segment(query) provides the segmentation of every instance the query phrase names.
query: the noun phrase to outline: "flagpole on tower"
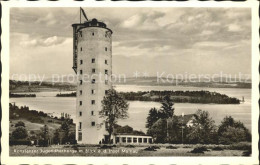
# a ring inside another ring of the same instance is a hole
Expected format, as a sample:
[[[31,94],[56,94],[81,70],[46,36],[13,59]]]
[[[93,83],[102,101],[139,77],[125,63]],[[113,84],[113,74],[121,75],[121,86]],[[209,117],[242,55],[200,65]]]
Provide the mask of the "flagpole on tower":
[[[80,7],[80,25],[81,23],[81,14],[83,14],[83,15],[86,20],[87,22],[88,20],[87,15],[86,14],[84,10],[82,10],[84,9]]]

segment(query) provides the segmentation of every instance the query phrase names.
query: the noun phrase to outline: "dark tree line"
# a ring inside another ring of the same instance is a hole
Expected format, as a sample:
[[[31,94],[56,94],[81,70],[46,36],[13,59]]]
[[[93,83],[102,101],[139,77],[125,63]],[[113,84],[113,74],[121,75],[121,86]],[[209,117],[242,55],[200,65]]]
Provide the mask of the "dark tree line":
[[[203,91],[146,91],[142,92],[138,91],[140,92],[123,92],[119,93],[127,100],[131,100],[132,101],[136,100],[141,101],[150,101],[161,102],[163,98],[162,96],[166,96],[165,95],[169,96],[172,101],[178,103],[206,103],[227,104],[239,104],[240,100],[236,98],[229,97],[226,95],[215,92]]]

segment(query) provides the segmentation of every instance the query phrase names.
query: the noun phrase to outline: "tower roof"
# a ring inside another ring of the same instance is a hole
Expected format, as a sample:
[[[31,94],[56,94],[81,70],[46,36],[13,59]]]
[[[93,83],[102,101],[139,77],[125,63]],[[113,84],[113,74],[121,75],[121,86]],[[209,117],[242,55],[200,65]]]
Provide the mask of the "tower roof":
[[[112,34],[112,30],[106,27],[108,26],[103,22],[99,21],[95,18],[94,18],[91,20],[85,21],[84,23],[72,24],[73,28],[75,26],[80,26],[80,30],[81,28],[94,27],[98,27],[108,29]]]

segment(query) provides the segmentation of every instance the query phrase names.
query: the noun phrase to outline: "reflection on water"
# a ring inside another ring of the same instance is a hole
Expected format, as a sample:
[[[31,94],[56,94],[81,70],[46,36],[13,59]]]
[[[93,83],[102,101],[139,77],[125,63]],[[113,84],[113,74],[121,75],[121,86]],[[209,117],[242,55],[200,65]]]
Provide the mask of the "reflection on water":
[[[251,89],[224,88],[209,88],[187,87],[180,87],[158,86],[145,86],[123,85],[119,85],[114,88],[118,91],[138,91],[161,90],[193,90],[191,91],[200,90],[207,90],[212,92],[216,92],[241,99],[243,96],[246,102],[238,105],[233,104],[229,105],[219,104],[201,104],[181,103],[177,103],[174,105],[175,109],[175,114],[180,116],[183,111],[186,114],[190,114],[195,112],[199,109],[205,110],[209,112],[211,117],[214,119],[217,126],[225,116],[230,115],[237,120],[239,120],[245,124],[247,128],[251,129]],[[70,97],[55,97],[58,92],[40,92],[36,94],[37,98],[10,98],[10,102],[15,102],[19,107],[24,105],[29,106],[31,110],[35,110],[42,111],[47,113],[51,113],[56,116],[60,116],[62,112],[70,114],[73,119],[75,118],[76,98]],[[121,125],[128,125],[133,127],[134,129],[139,130],[146,131],[145,124],[146,120],[149,110],[153,107],[160,108],[160,103],[153,102],[130,101],[129,112],[129,118],[124,120],[120,120],[119,123]]]

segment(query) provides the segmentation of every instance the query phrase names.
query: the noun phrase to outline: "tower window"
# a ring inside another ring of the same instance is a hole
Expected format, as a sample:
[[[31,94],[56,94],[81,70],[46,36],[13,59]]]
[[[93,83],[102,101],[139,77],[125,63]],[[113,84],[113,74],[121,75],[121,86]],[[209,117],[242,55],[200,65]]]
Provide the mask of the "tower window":
[[[95,69],[92,69],[92,73],[95,73]]]
[[[91,122],[91,126],[95,126],[95,122]]]
[[[82,52],[82,47],[80,49]]]
[[[95,100],[91,100],[91,104],[94,105],[95,104]]]
[[[82,95],[82,90],[80,90],[80,95]]]
[[[107,60],[105,60],[105,64],[108,64]]]
[[[82,116],[82,112],[80,110],[79,115],[80,116]]]
[[[93,88],[91,91],[91,94],[95,94],[95,90]]]
[[[82,128],[82,122],[79,122],[79,130],[83,129]]]
[[[95,58],[92,58],[92,63],[95,63]]]
[[[78,132],[78,141],[82,141],[82,132]]]
[[[108,94],[108,90],[105,90],[105,95]]]
[[[94,32],[93,31],[92,36],[94,36]]]
[[[108,74],[108,70],[105,70],[105,74]]]
[[[80,85],[84,84],[83,83],[82,79],[81,81],[80,79]]]
[[[80,72],[81,76],[83,73],[83,71],[81,69]]]
[[[105,51],[107,51],[107,47],[105,47]]]
[[[83,60],[80,60],[80,64],[82,65],[83,64]]]
[[[82,101],[80,101],[79,104],[82,105]]]
[[[94,115],[94,111],[91,111],[91,115],[93,116]]]
[[[95,79],[92,79],[92,84],[95,84]]]

